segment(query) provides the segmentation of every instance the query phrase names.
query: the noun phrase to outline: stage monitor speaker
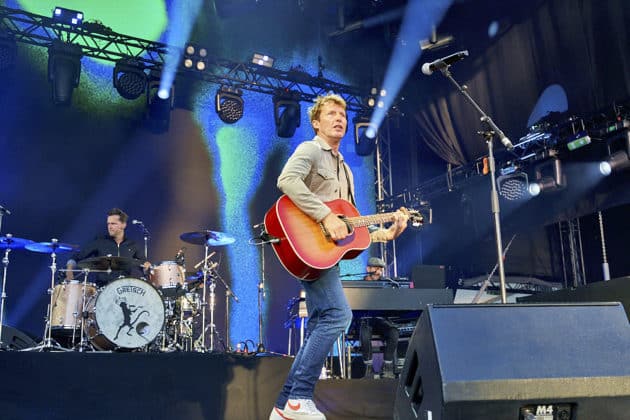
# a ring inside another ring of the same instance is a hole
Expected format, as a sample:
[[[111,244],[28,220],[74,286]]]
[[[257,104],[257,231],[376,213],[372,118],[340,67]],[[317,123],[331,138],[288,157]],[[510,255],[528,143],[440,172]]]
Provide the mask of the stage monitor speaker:
[[[420,318],[411,339],[397,389],[393,419],[450,420],[454,419],[531,420],[582,420],[627,418],[630,408],[630,324],[620,303],[590,304],[429,305]]]
[[[415,265],[412,270],[412,274],[411,278],[415,288],[432,289],[444,289],[446,286],[446,270],[444,265]]]
[[[26,348],[33,347],[37,345],[36,341],[31,337],[23,332],[15,328],[11,327],[7,325],[3,325],[2,330],[2,342],[7,349],[12,350],[21,350]]]

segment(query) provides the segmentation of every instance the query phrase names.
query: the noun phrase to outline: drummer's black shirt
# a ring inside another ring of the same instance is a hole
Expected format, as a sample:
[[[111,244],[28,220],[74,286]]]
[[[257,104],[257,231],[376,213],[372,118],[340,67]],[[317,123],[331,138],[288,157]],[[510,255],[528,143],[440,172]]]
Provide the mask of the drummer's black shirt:
[[[142,247],[138,247],[136,242],[124,236],[122,243],[117,244],[112,236],[106,235],[96,238],[82,247],[80,251],[74,254],[70,259],[79,262],[87,258],[112,255],[110,256],[114,256],[130,258],[138,260],[137,267],[127,271],[113,271],[110,273],[90,273],[87,281],[95,283],[99,286],[105,285],[107,283],[120,277],[127,277],[129,276],[139,278],[143,277],[143,273],[140,267],[146,260]],[[83,277],[79,278],[75,273],[76,280],[83,280]]]

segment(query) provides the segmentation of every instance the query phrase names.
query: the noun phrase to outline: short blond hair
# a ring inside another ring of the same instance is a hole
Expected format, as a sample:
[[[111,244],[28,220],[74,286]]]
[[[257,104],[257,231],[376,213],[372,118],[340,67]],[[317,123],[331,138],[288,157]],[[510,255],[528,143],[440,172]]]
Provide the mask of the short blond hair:
[[[317,97],[313,105],[308,110],[309,118],[312,124],[314,120],[318,120],[320,115],[321,109],[324,104],[331,102],[338,105],[342,106],[346,111],[347,105],[346,101],[339,95],[331,93],[326,95]]]

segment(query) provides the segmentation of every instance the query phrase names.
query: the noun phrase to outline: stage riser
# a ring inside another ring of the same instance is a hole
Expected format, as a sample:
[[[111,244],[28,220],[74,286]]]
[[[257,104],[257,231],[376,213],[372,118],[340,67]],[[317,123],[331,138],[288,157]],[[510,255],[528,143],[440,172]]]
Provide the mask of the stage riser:
[[[293,359],[288,357],[260,357],[219,354],[179,353],[56,353],[0,352],[0,419],[25,420],[39,419],[54,420],[82,419],[99,420],[177,419],[194,420],[225,419],[258,420],[267,418],[285,380]],[[365,418],[368,413],[371,419],[391,419],[396,386],[396,381],[323,380],[318,382],[314,400],[330,420],[351,420]]]

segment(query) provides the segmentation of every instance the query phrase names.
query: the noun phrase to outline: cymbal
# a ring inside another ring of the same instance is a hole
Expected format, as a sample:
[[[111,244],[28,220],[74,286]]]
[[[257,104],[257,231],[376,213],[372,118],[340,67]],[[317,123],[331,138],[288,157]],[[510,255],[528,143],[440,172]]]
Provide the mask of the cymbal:
[[[9,236],[10,237],[4,236],[0,236],[0,249],[23,249],[26,245],[35,243],[31,240],[25,239]]]
[[[105,271],[110,269],[113,271],[126,271],[130,270],[134,267],[138,267],[142,265],[142,261],[141,260],[124,257],[112,256],[101,256],[99,257],[93,257],[82,260],[77,263],[77,267],[93,270],[101,270]]]
[[[41,253],[46,253],[50,254],[54,252],[55,253],[61,253],[73,251],[76,251],[80,248],[76,245],[69,244],[58,242],[41,242],[37,243],[26,244],[25,248],[31,251]]]
[[[221,232],[206,230],[202,231],[187,232],[180,235],[180,239],[185,242],[198,245],[218,246],[222,246],[231,244],[235,242],[235,238]]]

